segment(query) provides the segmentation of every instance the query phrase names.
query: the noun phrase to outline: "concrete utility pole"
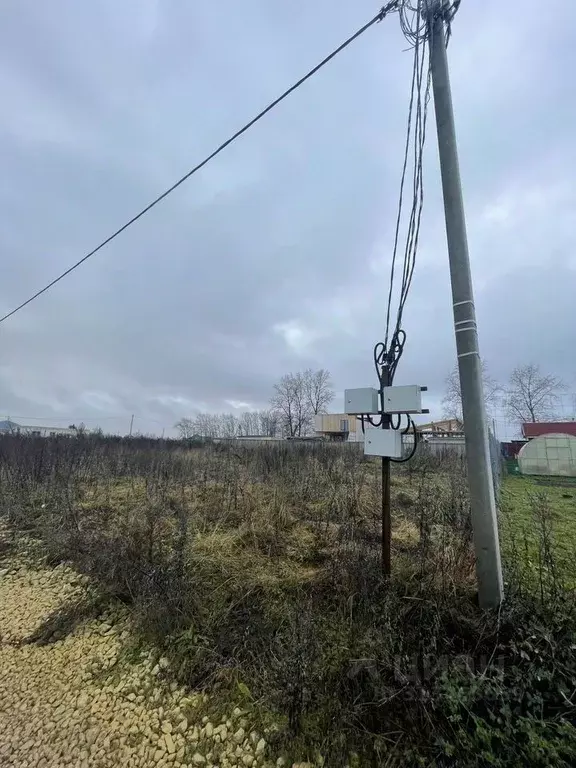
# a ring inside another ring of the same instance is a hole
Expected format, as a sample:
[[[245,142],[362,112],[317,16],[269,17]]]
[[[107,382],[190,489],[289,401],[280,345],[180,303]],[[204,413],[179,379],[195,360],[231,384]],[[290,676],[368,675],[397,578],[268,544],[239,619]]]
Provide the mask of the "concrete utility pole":
[[[447,60],[444,15],[447,4],[442,0],[426,0],[430,39],[432,77],[442,178],[451,279],[455,330],[462,400],[472,519],[476,557],[476,567],[480,605],[484,608],[497,607],[504,598],[496,508],[484,400],[476,320],[456,138],[451,90]]]

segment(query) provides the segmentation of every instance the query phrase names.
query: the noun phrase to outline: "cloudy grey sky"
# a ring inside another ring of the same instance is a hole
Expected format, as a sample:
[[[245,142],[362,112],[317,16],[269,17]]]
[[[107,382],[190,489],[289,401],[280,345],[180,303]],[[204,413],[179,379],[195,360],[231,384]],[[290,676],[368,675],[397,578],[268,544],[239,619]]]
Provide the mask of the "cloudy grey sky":
[[[133,412],[140,431],[160,431],[197,409],[220,410],[266,405],[274,381],[285,372],[322,365],[332,372],[339,399],[344,387],[373,385],[371,346],[382,337],[388,274],[406,118],[411,58],[395,15],[375,27],[159,207],[60,284],[0,326],[0,415],[100,423],[105,429],[126,431]],[[8,0],[0,7],[0,245],[2,253],[1,315],[75,261],[221,142],[379,10],[370,0],[199,2],[195,0],[51,0]],[[576,67],[576,4],[570,0],[463,0],[449,51],[482,349],[492,374],[504,381],[515,364],[537,361],[576,390],[575,105],[572,73]],[[404,322],[410,339],[396,382],[428,384],[430,405],[438,413],[444,378],[456,359],[435,133],[431,129],[426,153],[425,210],[419,259]]]

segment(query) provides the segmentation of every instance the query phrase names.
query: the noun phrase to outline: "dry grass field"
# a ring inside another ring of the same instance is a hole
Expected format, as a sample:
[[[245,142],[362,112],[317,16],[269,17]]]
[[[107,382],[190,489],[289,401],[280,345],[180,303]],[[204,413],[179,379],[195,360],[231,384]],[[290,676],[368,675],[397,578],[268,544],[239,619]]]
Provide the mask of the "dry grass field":
[[[268,735],[269,753],[282,762],[306,761],[312,765],[539,766],[573,765],[576,760],[576,626],[572,553],[574,501],[565,489],[544,488],[516,478],[506,478],[502,495],[501,523],[508,599],[499,613],[482,613],[475,604],[474,563],[464,465],[459,461],[420,456],[393,474],[393,575],[382,579],[380,561],[378,464],[362,456],[357,446],[318,444],[229,445],[189,444],[138,439],[39,439],[7,437],[0,439],[0,510],[11,535],[34,541],[45,568],[65,563],[87,578],[102,602],[129,611],[141,649],[156,648],[168,661],[175,684],[190,692],[208,692],[215,711],[239,707]],[[64,615],[61,632],[74,617]]]

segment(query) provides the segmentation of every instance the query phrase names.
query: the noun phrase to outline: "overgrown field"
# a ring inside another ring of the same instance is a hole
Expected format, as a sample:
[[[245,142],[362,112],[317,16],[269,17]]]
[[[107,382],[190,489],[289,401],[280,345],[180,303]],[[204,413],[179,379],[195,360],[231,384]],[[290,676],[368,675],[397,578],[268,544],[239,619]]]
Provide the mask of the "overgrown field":
[[[541,573],[545,570],[549,586],[553,589],[576,589],[576,481],[548,478],[525,478],[516,476],[506,478],[501,499],[504,553],[511,564],[519,565],[525,577],[530,578],[535,588],[540,589]]]
[[[0,511],[14,530],[24,530],[40,540],[50,562],[69,561],[94,579],[108,598],[129,603],[141,627],[142,641],[160,645],[182,683],[238,703],[275,730],[273,744],[278,754],[332,767],[348,765],[499,766],[567,766],[576,764],[576,619],[573,563],[576,495],[509,479],[502,495],[502,526],[508,598],[500,613],[481,613],[475,601],[474,563],[464,465],[459,461],[420,457],[393,475],[393,577],[386,581],[380,574],[380,493],[378,464],[364,459],[356,446],[318,444],[228,445],[186,445],[151,440],[77,439],[45,440],[7,436],[0,439]]]

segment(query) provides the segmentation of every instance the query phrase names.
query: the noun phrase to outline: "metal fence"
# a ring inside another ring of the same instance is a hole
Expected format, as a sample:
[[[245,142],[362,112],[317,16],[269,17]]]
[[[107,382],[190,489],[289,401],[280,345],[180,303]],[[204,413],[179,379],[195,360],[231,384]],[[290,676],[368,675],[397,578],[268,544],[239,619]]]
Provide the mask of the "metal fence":
[[[497,501],[499,500],[503,468],[503,459],[499,442],[492,431],[489,431],[489,445],[493,479],[495,496]]]
[[[445,436],[424,435],[420,442],[419,451],[424,454],[440,458],[454,456],[465,457],[465,439],[463,435]],[[499,442],[491,430],[489,430],[489,446],[495,494],[497,501],[499,498],[503,472],[503,459]],[[412,437],[408,435],[403,440],[408,451],[413,443]]]

